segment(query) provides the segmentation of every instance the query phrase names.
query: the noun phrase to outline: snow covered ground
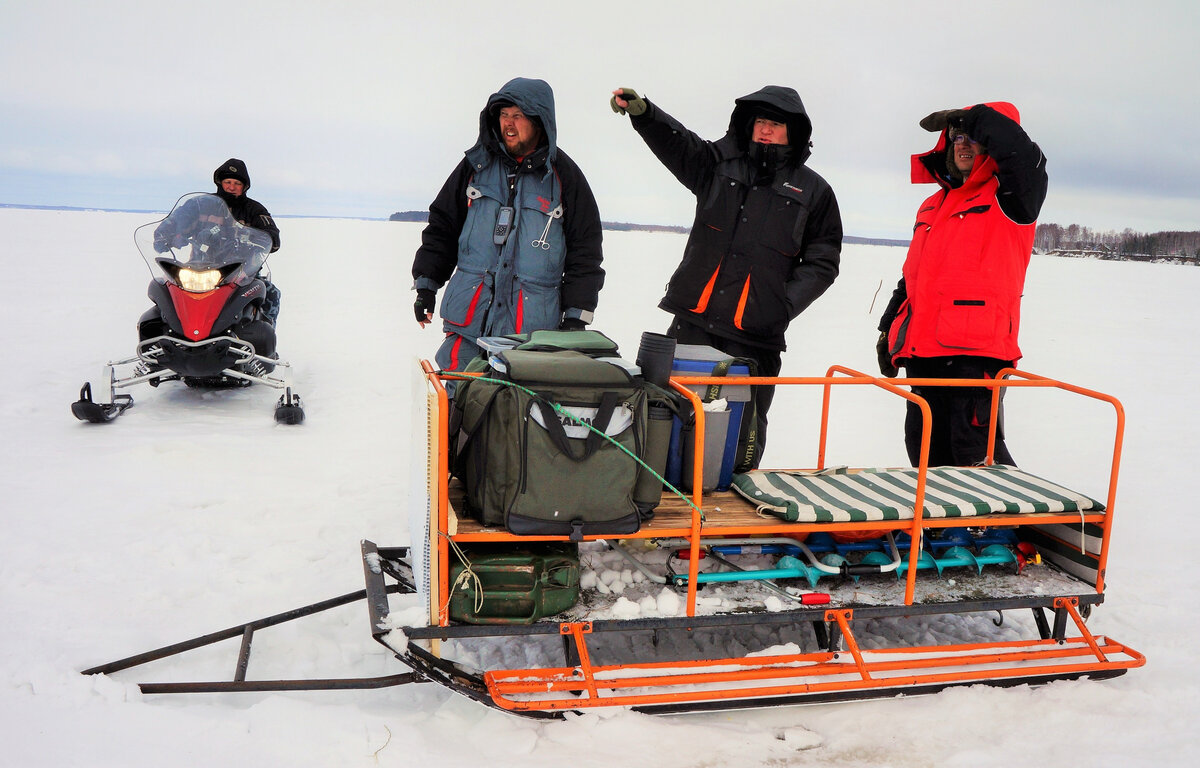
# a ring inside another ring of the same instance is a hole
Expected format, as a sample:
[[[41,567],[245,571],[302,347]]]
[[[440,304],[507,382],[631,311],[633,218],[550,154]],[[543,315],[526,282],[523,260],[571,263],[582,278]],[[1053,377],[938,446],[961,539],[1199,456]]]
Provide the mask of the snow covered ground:
[[[1147,654],[1148,665],[1114,680],[1007,689],[972,687],[921,698],[666,718],[606,711],[540,724],[492,711],[431,685],[354,692],[143,697],[139,680],[226,679],[232,677],[237,641],[111,677],[84,677],[81,669],[361,588],[358,540],[405,545],[409,463],[423,454],[410,425],[411,367],[416,356],[432,356],[439,332],[413,323],[409,271],[420,225],[352,220],[283,219],[283,248],[270,263],[284,294],[279,351],[293,362],[309,420],[301,428],[274,425],[272,391],[196,392],[175,384],[133,391],[137,405],[112,425],[77,423],[67,408],[85,379],[95,379],[105,361],[131,353],[148,275],[131,239],[146,215],[0,209],[0,259],[8,277],[0,315],[7,374],[0,382],[0,609],[0,766],[414,765],[751,766],[1006,766],[1016,762],[1083,766],[1188,765],[1193,721],[1200,712],[1200,675],[1193,659],[1197,573],[1199,417],[1196,410],[1200,269],[1033,257],[1024,304],[1024,369],[1114,394],[1124,402],[1128,421],[1106,601],[1088,625]],[[839,282],[792,327],[783,373],[818,376],[833,362],[872,371],[876,320],[899,273],[904,249],[848,245]],[[1104,492],[1113,425],[1110,410],[1050,392],[1019,390],[1008,397],[1009,445],[1021,465],[1096,496]],[[365,608],[360,603],[256,635],[249,678],[367,676],[405,671],[370,638]],[[663,330],[667,316],[654,308],[685,241],[679,234],[605,233],[607,279],[596,324],[632,356],[642,330]],[[902,465],[902,405],[879,395],[836,398],[828,463]],[[788,390],[775,401],[767,464],[811,467],[816,455],[816,397]]]

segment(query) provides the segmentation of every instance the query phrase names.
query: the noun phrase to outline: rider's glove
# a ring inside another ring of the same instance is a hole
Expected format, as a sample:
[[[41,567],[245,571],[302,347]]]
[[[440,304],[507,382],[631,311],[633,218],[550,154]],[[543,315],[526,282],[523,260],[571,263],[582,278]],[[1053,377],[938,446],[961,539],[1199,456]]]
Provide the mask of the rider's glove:
[[[565,331],[578,331],[586,329],[586,323],[580,318],[569,317],[564,317],[559,324],[558,330]]]

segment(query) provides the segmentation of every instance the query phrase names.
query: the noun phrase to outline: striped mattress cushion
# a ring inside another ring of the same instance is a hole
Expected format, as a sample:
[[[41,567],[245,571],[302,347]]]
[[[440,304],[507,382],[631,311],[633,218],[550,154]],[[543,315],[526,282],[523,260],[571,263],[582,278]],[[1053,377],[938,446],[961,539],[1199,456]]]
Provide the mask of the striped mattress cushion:
[[[732,488],[764,511],[792,522],[853,522],[913,519],[918,471],[914,469],[860,469],[832,468],[814,472],[756,471],[734,475]],[[1103,511],[1105,506],[1098,501],[1010,466],[995,465],[986,467],[937,467],[928,469],[924,502],[925,518],[967,517],[996,513],[1029,513]]]

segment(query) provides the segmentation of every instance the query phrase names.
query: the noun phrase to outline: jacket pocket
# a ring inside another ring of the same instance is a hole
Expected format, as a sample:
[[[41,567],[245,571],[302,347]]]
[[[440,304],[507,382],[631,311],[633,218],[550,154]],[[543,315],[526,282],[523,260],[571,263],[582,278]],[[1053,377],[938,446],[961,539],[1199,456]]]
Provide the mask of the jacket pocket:
[[[802,245],[808,216],[808,212],[804,205],[797,201],[788,199],[777,195],[771,202],[770,212],[764,221],[758,240],[760,244],[788,257],[792,257],[799,253]]]
[[[966,291],[956,291],[939,294],[939,309],[935,327],[935,339],[943,347],[966,350],[978,349],[993,343],[998,335],[1002,313],[995,296],[990,294]]]
[[[519,278],[515,281],[516,293],[511,303],[516,308],[515,332],[522,333],[557,328],[562,311],[560,290],[558,284],[549,284]]]
[[[444,330],[468,336],[478,336],[483,327],[493,300],[493,277],[488,273],[481,273],[465,270],[460,268],[451,278],[447,286],[441,308],[441,316],[444,321]]]
[[[790,320],[791,316],[786,297],[787,272],[779,270],[773,263],[770,268],[757,263],[742,286],[735,315],[737,320],[735,324],[740,330],[754,334],[772,335],[783,330]],[[790,262],[781,256],[772,256],[771,261]]]

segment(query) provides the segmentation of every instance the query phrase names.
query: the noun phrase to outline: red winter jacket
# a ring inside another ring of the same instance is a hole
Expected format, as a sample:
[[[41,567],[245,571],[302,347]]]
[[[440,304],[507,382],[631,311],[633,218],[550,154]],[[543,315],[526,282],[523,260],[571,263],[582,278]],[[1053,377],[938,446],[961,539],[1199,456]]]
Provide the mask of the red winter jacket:
[[[897,363],[908,357],[978,356],[1016,362],[1021,356],[1018,341],[1021,296],[1036,229],[1036,217],[1046,192],[1045,158],[1019,126],[1019,116],[1013,104],[999,102],[970,108],[962,130],[985,146],[987,154],[978,157],[967,180],[955,188],[947,174],[947,131],[943,129],[933,150],[912,157],[912,183],[938,183],[942,188],[920,205],[901,280],[886,318],[894,313],[888,328],[889,349]]]

